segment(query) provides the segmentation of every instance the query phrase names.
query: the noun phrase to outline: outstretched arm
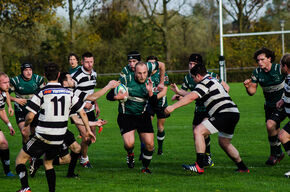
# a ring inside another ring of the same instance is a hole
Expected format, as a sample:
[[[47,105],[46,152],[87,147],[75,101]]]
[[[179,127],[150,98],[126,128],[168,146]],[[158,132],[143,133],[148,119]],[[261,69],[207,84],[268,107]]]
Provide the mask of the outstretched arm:
[[[87,132],[87,139],[90,139],[93,144],[96,140],[96,137],[95,136],[92,132],[90,128],[88,118],[84,110],[82,109],[79,113],[80,116],[83,122]]]
[[[12,107],[10,96],[9,92],[7,90],[6,95],[6,102],[8,106],[8,112],[9,116],[13,116],[14,112],[13,108]]]
[[[256,83],[252,83],[251,79],[247,79],[244,81],[244,85],[248,94],[249,95],[251,96],[255,94],[257,89],[258,84]]]
[[[120,82],[113,80],[111,80],[105,87],[98,91],[90,95],[85,99],[87,100],[94,101],[96,100],[105,94],[107,91],[116,87],[120,84]]]

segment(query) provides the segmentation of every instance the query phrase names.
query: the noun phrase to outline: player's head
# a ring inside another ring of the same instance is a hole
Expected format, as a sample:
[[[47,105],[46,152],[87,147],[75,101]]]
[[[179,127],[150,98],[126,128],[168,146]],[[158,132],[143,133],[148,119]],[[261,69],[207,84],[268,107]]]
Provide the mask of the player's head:
[[[72,68],[76,68],[78,65],[78,59],[79,59],[77,55],[74,53],[70,53],[68,57],[69,64],[70,64]]]
[[[68,72],[61,72],[59,78],[58,77],[58,82],[61,83],[62,86],[64,87],[73,88],[74,86],[74,82],[71,76]]]
[[[275,53],[272,51],[264,47],[258,50],[254,53],[254,57],[253,57],[258,64],[260,68],[265,70],[265,69],[269,68],[270,65],[271,67],[271,62],[272,64],[275,60]]]
[[[280,64],[281,62],[282,72],[285,74],[289,74],[290,72],[290,54],[288,53],[284,55],[281,59]]]
[[[94,58],[92,53],[90,52],[85,52],[82,56],[82,61],[81,61],[83,66],[86,71],[90,73],[92,71],[94,63]]]
[[[45,65],[44,69],[45,73],[45,77],[46,77],[48,81],[56,81],[58,79],[59,73],[59,68],[57,64],[53,63],[49,63]]]
[[[202,56],[200,54],[194,53],[190,55],[189,60],[189,70],[191,70],[195,65],[199,63],[203,63]]]
[[[32,68],[33,68],[32,64],[28,63],[22,63],[21,66],[21,73],[24,78],[24,79],[29,80],[30,80],[33,74],[33,72]]]
[[[206,75],[207,74],[207,70],[205,66],[206,65],[201,64],[203,63],[199,63],[195,65],[190,71],[191,74],[195,82],[198,82],[202,80],[202,77]]]
[[[152,55],[153,56],[148,56],[146,60],[148,62],[153,62],[151,63],[158,61],[158,58],[157,57]]]
[[[141,61],[141,56],[139,52],[137,51],[132,51],[128,53],[127,58],[129,65],[130,66],[132,71],[136,70],[135,69],[135,65],[140,61]]]
[[[136,64],[135,69],[135,79],[140,83],[145,83],[146,80],[148,76],[148,69],[146,63],[145,63],[141,61],[140,61]]]
[[[0,72],[0,90],[6,92],[10,89],[9,88],[10,84],[8,75],[3,72]]]

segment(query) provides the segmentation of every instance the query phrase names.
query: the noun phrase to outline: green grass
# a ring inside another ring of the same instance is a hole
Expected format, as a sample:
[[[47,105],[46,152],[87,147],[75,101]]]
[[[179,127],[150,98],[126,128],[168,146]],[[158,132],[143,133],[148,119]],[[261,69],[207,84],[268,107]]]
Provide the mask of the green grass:
[[[126,154],[116,121],[117,113],[117,102],[110,102],[102,98],[98,101],[101,109],[101,117],[109,121],[101,135],[97,135],[97,142],[89,147],[89,157],[94,169],[87,169],[77,166],[76,171],[81,177],[78,179],[68,179],[65,177],[67,169],[67,165],[55,167],[57,178],[56,191],[62,192],[101,191],[264,191],[288,191],[290,187],[290,183],[288,179],[284,178],[284,173],[290,169],[288,156],[279,164],[273,167],[266,166],[265,162],[269,154],[269,147],[264,120],[264,114],[263,105],[264,99],[260,88],[255,96],[249,97],[246,93],[245,89],[241,83],[230,83],[231,88],[230,94],[240,109],[241,117],[235,132],[233,143],[239,151],[242,158],[249,167],[251,172],[249,174],[245,173],[240,174],[234,173],[235,165],[218,146],[216,134],[211,137],[211,149],[215,166],[206,170],[205,174],[201,175],[192,175],[183,170],[181,166],[184,163],[193,163],[195,159],[195,154],[192,130],[192,124],[194,105],[192,104],[176,110],[166,122],[166,136],[164,146],[164,155],[158,157],[155,152],[150,166],[153,172],[151,175],[140,174],[141,162],[135,157],[136,164],[134,169],[128,169],[125,162]],[[13,116],[11,119],[17,134],[13,137],[8,134],[6,126],[1,121],[1,128],[9,142],[11,155],[11,168],[15,174],[15,158],[21,147],[21,137]],[[34,192],[48,191],[44,170],[42,167],[37,173],[35,178],[29,178],[29,184]],[[15,191],[20,188],[20,183],[18,177],[12,178],[8,178],[4,177],[2,168],[0,168],[0,191],[6,192]],[[135,156],[139,157],[139,143],[137,135],[136,138]],[[78,135],[75,127],[70,125],[68,128]],[[171,98],[173,92],[169,91],[168,98]],[[156,121],[154,121],[154,126],[156,131]],[[283,122],[284,125],[288,120]]]

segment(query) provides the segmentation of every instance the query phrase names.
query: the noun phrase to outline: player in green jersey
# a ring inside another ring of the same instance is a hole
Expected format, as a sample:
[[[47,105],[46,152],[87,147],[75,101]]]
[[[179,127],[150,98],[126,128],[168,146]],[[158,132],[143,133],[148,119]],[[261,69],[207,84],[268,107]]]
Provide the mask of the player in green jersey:
[[[11,101],[15,101],[14,105],[16,121],[22,135],[22,140],[24,144],[28,139],[30,134],[30,130],[23,131],[24,124],[25,120],[25,116],[27,115],[28,111],[26,108],[26,104],[28,100],[32,98],[35,92],[36,93],[38,89],[43,87],[44,85],[44,79],[43,77],[33,73],[32,64],[28,63],[25,63],[21,64],[21,74],[17,76],[10,79],[10,87],[11,91],[14,91],[16,97],[11,97]],[[34,121],[31,126],[34,126],[37,119],[36,117]]]
[[[148,100],[153,103],[157,101],[157,96],[153,94],[153,84],[151,80],[147,80],[148,75],[148,71],[146,63],[140,61],[136,64],[135,69],[134,75],[130,74],[125,77],[126,79],[122,78],[120,82],[128,88],[128,92],[124,94],[120,92],[118,95],[114,96],[114,90],[112,90],[108,93],[107,98],[109,100],[123,100],[126,96],[128,101],[124,102],[120,102],[118,110],[119,112],[117,120],[124,143],[125,150],[127,151],[127,164],[129,168],[133,168],[135,164],[134,161],[134,152],[133,152],[135,140],[135,131],[136,129],[142,141],[145,145],[142,162],[143,166],[141,171],[144,173],[152,173],[148,168],[152,158],[154,147],[154,133],[150,115],[146,110],[146,106]]]
[[[194,53],[190,55],[189,60],[189,65],[188,63],[189,69],[189,73],[184,77],[184,81],[180,90],[175,83],[171,85],[171,90],[172,90],[176,93],[173,97],[172,100],[177,100],[186,95],[190,93],[188,91],[193,91],[197,84],[190,73],[190,71],[196,64],[201,63],[202,63],[202,56],[199,54]],[[192,125],[193,129],[194,130],[196,126],[200,124],[203,120],[208,119],[209,116],[207,111],[205,107],[200,101],[196,101],[196,105],[194,115],[194,117]],[[205,154],[206,152],[205,165],[208,166],[213,166],[214,164],[211,158],[210,145],[210,136],[209,136],[205,138],[206,148]],[[229,92],[229,88],[228,84],[221,80],[219,80],[219,81],[223,86],[226,91]],[[210,76],[219,79],[217,74],[216,74],[212,72],[207,72]]]
[[[68,57],[69,65],[70,63],[69,72],[71,75],[75,73],[81,66],[78,65],[78,56],[74,53],[70,53]]]
[[[255,52],[254,57],[259,66],[259,67],[254,70],[252,74],[251,79],[247,79],[244,81],[244,85],[248,94],[251,96],[255,94],[258,86],[258,84],[262,87],[265,100],[264,108],[265,112],[266,125],[268,134],[268,138],[270,146],[270,156],[266,162],[267,165],[275,165],[283,159],[284,155],[281,148],[281,143],[278,138],[278,135],[280,124],[286,117],[286,116],[283,112],[276,109],[276,103],[282,98],[284,85],[284,81],[285,77],[281,72],[281,68],[280,64],[274,64],[275,57],[275,53],[270,50],[266,48],[262,48]]]

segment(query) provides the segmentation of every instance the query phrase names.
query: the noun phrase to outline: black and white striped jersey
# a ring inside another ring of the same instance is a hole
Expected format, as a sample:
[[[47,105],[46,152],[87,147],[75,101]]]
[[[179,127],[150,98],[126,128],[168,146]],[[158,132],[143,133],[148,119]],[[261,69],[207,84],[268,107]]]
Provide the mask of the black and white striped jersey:
[[[211,75],[206,75],[203,79],[203,80],[198,83],[195,88],[193,92],[194,92],[198,95],[200,100],[204,105],[209,115],[212,116],[216,114],[217,113],[230,112],[239,113],[239,111],[236,105],[231,99],[229,95],[218,81],[217,79],[210,76]]]
[[[79,90],[83,92],[84,92],[89,95],[90,94],[94,93],[94,89],[97,83],[96,82],[97,77],[97,73],[93,70],[91,74],[85,71],[83,67],[81,67],[76,71],[72,77],[75,82],[75,89]],[[95,108],[94,104],[93,107],[90,109],[85,111],[88,112],[93,111]],[[86,101],[87,102],[91,102],[92,104],[94,103],[90,101]]]
[[[284,107],[286,112],[289,118],[290,116],[290,74],[288,74],[286,79],[285,81],[284,90],[284,94],[283,98],[284,102]]]
[[[38,124],[35,130],[36,137],[48,144],[57,145],[62,144],[63,142],[64,135],[67,129],[68,118],[71,113],[79,112],[83,107],[84,103],[75,96],[72,91],[68,89],[63,87],[58,83],[49,83],[31,98],[33,99],[27,101],[27,109],[35,114],[39,113]]]
[[[2,91],[1,90],[0,97],[0,110],[1,110],[5,109],[6,95],[6,93]]]

